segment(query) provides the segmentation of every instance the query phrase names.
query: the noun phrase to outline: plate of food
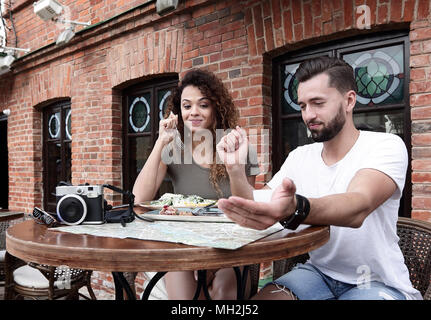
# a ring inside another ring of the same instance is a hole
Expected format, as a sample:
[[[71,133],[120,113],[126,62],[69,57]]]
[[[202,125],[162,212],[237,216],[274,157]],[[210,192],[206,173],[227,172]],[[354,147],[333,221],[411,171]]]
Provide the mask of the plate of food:
[[[147,216],[153,220],[166,221],[198,222],[214,222],[233,223],[233,221],[227,218],[222,211],[217,208],[208,208],[200,210],[189,208],[176,208],[172,206],[165,205],[162,209],[153,210],[140,215],[143,216]]]
[[[197,195],[187,195],[168,193],[167,192],[157,200],[145,201],[135,205],[143,207],[150,209],[161,209],[165,206],[170,206],[176,208],[189,208],[212,207],[216,206],[217,200],[210,199],[206,199]]]

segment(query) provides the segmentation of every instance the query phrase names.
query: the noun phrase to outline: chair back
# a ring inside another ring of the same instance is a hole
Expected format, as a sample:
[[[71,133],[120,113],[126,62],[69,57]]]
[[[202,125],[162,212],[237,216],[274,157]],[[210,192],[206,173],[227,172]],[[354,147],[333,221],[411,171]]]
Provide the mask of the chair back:
[[[400,239],[399,244],[400,248],[403,253],[410,275],[410,279],[414,287],[419,290],[425,299],[431,299],[431,288],[430,284],[431,278],[431,223],[423,221],[408,218],[400,217],[397,224],[397,232]]]
[[[406,266],[407,266],[410,274],[410,279],[414,288],[420,291],[425,300],[431,300],[431,223],[414,219],[399,217],[397,224],[397,232],[400,239],[399,245],[404,257]],[[273,266],[273,280],[290,271],[297,263],[305,263],[309,258],[308,254],[298,256],[288,259],[274,261]]]

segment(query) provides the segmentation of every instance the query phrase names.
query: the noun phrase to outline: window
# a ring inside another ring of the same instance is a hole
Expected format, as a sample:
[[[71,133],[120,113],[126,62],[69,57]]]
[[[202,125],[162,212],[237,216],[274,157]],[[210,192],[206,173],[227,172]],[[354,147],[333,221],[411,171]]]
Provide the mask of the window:
[[[123,152],[124,156],[123,167],[123,189],[132,191],[134,183],[140,171],[148,158],[157,139],[159,121],[164,118],[164,114],[167,104],[167,100],[171,93],[172,88],[176,86],[178,82],[178,77],[172,77],[163,79],[148,81],[150,82],[137,85],[125,90],[123,96]],[[160,188],[159,193],[172,192],[173,190],[168,177],[166,177]]]
[[[274,126],[273,143],[273,172],[277,172],[291,150],[299,146],[313,142],[309,133],[301,118],[300,108],[297,104],[297,89],[298,83],[294,76],[296,70],[301,62],[307,59],[318,56],[335,56],[343,59],[353,67],[358,88],[357,101],[354,111],[354,121],[358,129],[393,133],[398,135],[404,140],[410,156],[410,113],[408,87],[409,79],[409,41],[407,33],[394,33],[373,37],[369,36],[317,47],[308,48],[299,52],[290,53],[274,61],[274,67],[273,122]],[[410,216],[411,206],[411,180],[409,167],[399,214],[403,216]]]
[[[51,212],[56,212],[56,204],[55,189],[60,181],[71,182],[71,143],[72,139],[71,130],[71,109],[69,100],[52,105],[43,110],[43,139],[44,143],[43,148],[44,174],[44,209]]]

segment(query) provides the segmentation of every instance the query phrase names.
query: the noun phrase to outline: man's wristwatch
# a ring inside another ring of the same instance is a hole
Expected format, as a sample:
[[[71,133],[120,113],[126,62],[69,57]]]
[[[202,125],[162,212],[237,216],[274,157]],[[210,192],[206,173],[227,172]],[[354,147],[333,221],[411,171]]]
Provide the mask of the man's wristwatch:
[[[292,215],[285,219],[280,221],[280,223],[283,227],[288,229],[295,230],[307,217],[309,213],[310,209],[310,204],[308,199],[298,194],[295,194],[297,202],[296,208],[294,213]]]

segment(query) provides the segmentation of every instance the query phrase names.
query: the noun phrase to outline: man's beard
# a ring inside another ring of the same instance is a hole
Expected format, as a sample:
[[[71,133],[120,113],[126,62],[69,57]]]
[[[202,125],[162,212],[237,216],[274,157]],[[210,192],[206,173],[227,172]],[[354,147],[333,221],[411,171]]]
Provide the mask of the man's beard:
[[[343,127],[345,123],[346,119],[343,113],[342,104],[341,106],[341,103],[338,111],[335,117],[326,125],[323,124],[323,128],[320,130],[310,130],[312,137],[312,139],[316,142],[323,142],[328,141],[335,137],[341,130]]]

